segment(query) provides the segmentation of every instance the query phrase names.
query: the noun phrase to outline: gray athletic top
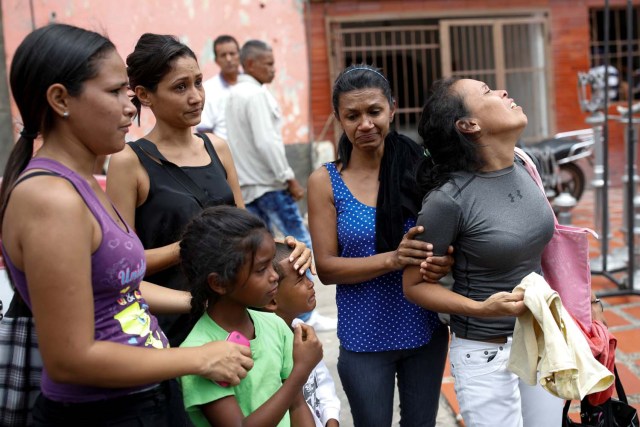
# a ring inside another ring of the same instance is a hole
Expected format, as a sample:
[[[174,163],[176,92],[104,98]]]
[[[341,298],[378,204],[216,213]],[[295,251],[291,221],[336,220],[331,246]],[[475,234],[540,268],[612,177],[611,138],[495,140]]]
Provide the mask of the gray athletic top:
[[[460,172],[453,175],[453,182],[449,182],[425,196],[417,223],[424,226],[425,231],[418,238],[434,245],[434,254],[443,255],[449,245],[453,245],[455,263],[452,270],[454,280],[453,291],[477,301],[482,301],[498,291],[510,291],[530,272],[541,274],[541,253],[553,234],[554,226],[553,214],[542,192],[520,162],[516,161],[514,165],[502,170],[486,173],[476,173]],[[515,317],[481,318],[451,315],[451,330],[459,337],[478,340],[483,340],[511,335],[515,324]]]

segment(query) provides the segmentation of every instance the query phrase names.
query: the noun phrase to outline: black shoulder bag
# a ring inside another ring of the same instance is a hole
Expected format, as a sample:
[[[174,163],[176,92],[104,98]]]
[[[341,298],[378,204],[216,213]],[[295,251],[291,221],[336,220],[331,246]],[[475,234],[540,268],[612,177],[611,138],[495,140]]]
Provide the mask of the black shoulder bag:
[[[162,155],[154,144],[143,138],[130,143],[131,148],[139,155],[144,155],[159,162],[170,176],[194,196],[200,207],[204,209],[208,205],[209,197],[179,166],[169,161]]]
[[[614,368],[615,382],[615,386],[618,398],[611,398],[602,404],[597,406],[591,405],[586,396],[581,402],[580,423],[575,422],[569,418],[568,413],[571,401],[567,401],[564,408],[562,427],[640,427],[636,409],[629,405],[626,395],[618,374],[617,369]]]

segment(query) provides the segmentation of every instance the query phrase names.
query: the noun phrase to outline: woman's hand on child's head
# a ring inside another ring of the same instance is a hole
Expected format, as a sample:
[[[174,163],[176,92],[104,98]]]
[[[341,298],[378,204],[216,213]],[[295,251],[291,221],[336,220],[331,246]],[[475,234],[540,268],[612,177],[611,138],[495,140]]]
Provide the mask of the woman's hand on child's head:
[[[312,262],[312,253],[311,249],[307,247],[305,243],[298,241],[292,236],[285,237],[285,242],[288,246],[294,248],[289,258],[289,262],[294,262],[294,269],[301,275],[305,274],[305,270],[310,269],[315,276],[316,272],[315,267]]]
[[[244,346],[227,341],[214,341],[206,344],[199,348],[204,358],[202,369],[203,373],[198,374],[213,381],[226,382],[233,386],[239,384],[241,379],[246,377],[248,372],[253,366],[253,361],[251,357],[251,351],[249,347]]]
[[[306,374],[307,377],[318,363],[322,360],[323,352],[322,345],[315,332],[311,326],[302,323],[296,325],[294,328],[294,333],[293,354],[294,368],[302,369]]]
[[[452,255],[453,251],[453,247],[449,246],[447,254],[443,256],[428,256],[420,265],[420,270],[423,280],[429,283],[436,283],[450,272],[454,262]]]

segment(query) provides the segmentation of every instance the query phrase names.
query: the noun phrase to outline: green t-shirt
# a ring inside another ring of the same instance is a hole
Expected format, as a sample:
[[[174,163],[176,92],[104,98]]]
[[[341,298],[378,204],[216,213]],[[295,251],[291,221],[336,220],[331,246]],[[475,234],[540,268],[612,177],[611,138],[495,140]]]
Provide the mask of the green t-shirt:
[[[282,385],[282,381],[289,376],[293,367],[293,333],[283,320],[274,314],[248,310],[254,324],[256,338],[250,341],[254,366],[237,387],[223,387],[212,381],[196,375],[189,375],[180,377],[185,407],[195,427],[210,425],[198,407],[227,396],[235,396],[239,406],[245,417],[252,413],[272,396]],[[229,333],[220,327],[205,313],[198,321],[184,342],[180,347],[192,347],[202,345],[209,342],[225,340]],[[290,427],[289,413],[287,412],[277,427]]]

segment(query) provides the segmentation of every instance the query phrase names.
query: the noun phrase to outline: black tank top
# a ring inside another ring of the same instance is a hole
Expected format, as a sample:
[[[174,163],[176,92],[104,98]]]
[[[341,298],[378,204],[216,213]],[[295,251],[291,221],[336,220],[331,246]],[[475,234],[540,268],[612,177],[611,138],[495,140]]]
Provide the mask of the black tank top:
[[[168,172],[165,167],[149,156],[165,159],[155,145],[147,140],[142,139],[129,143],[147,172],[150,180],[149,192],[146,201],[136,209],[135,216],[136,231],[145,249],[150,249],[164,246],[179,240],[185,227],[191,219],[202,210],[197,198]],[[203,134],[195,134],[201,138],[212,161],[208,165],[195,167],[180,167],[193,182],[200,187],[209,198],[207,206],[224,205],[235,205],[234,195],[226,179],[226,172],[209,138]],[[169,339],[172,347],[179,345],[190,331],[191,321],[188,316],[165,315],[157,316],[161,327]],[[150,282],[174,289],[189,290],[187,282],[178,265],[144,278]]]

